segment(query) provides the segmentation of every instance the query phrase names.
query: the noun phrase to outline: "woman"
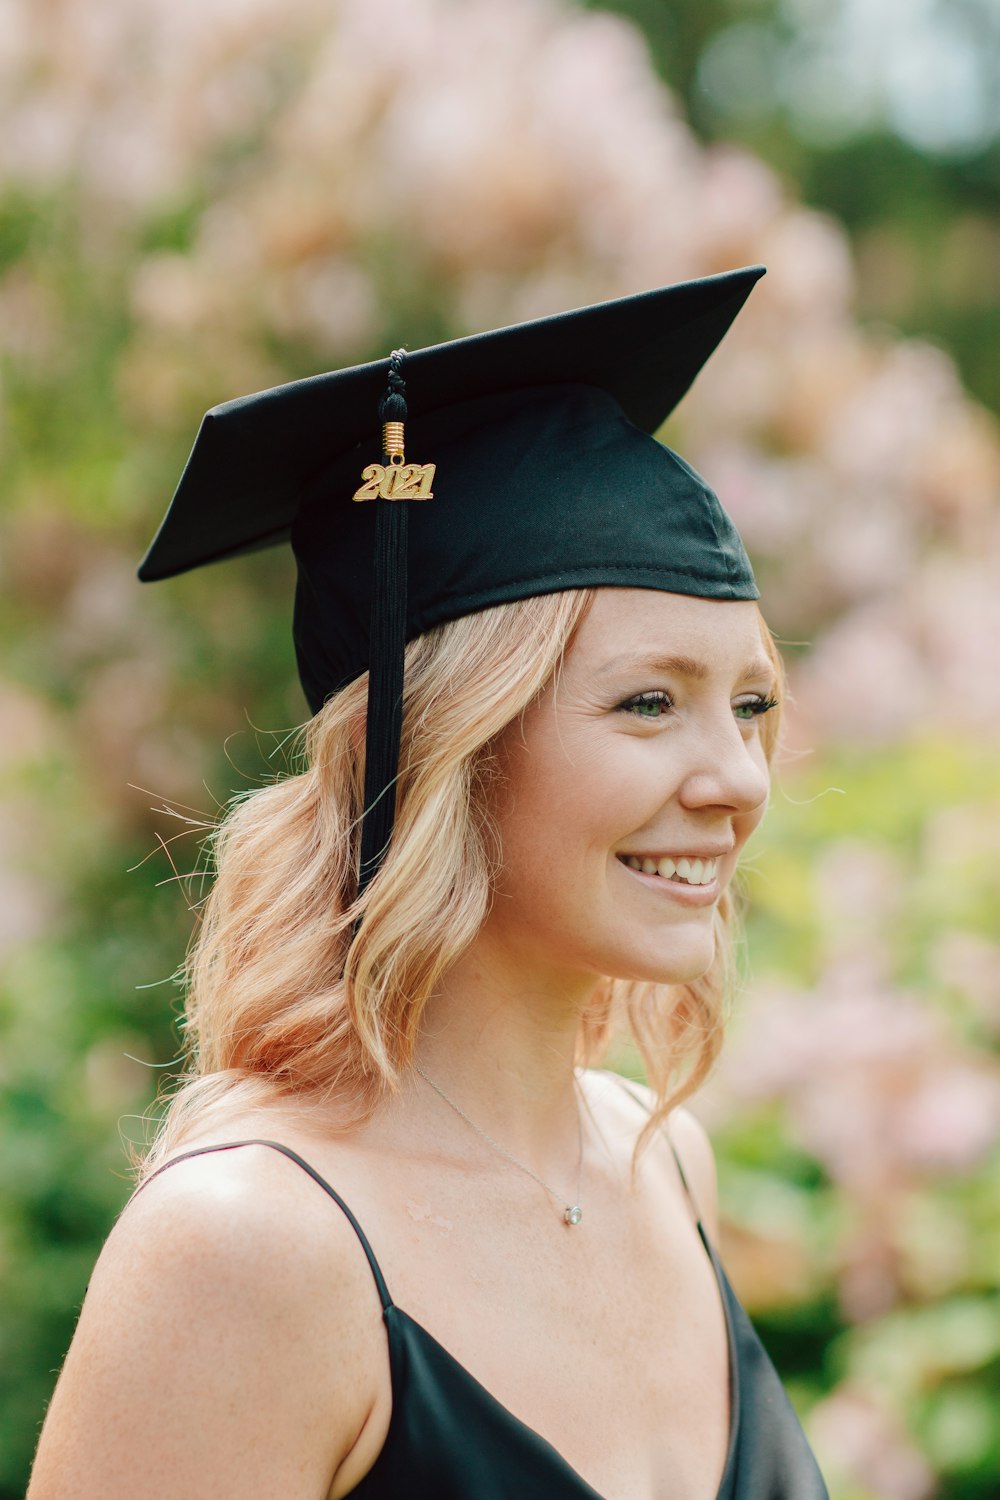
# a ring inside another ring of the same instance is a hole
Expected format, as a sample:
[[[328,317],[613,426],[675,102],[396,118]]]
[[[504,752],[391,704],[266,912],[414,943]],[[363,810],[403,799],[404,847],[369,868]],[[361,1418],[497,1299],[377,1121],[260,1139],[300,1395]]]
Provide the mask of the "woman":
[[[718,1049],[734,865],[766,805],[781,675],[741,542],[705,481],[649,436],[691,383],[762,272],[753,268],[270,391],[210,412],[142,576],[159,577],[290,533],[300,568],[294,638],[311,709],[304,771],[239,802],[218,832],[216,881],[192,957],[188,1013],[194,1065],[98,1264],[40,1442],[30,1500],[222,1497],[603,1497],[607,1500],[819,1500],[827,1492],[778,1380],[714,1256],[715,1192],[710,1144],[679,1102],[703,1079]],[[639,1090],[596,1067],[612,1033],[624,1027],[641,1050],[652,1087]],[[383,387],[384,453],[373,465],[373,405]]]

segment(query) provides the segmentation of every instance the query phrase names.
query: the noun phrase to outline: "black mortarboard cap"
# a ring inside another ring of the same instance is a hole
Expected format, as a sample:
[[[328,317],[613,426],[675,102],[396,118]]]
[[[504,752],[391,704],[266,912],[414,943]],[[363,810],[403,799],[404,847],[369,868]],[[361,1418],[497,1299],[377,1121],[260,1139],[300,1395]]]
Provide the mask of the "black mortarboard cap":
[[[298,566],[294,634],[300,678],[314,713],[331,693],[370,668],[364,824],[359,894],[376,872],[392,831],[405,642],[436,624],[494,604],[566,589],[600,585],[643,587],[720,599],[757,598],[753,574],[739,536],[711,488],[684,460],[652,438],[719,343],[764,269],[751,266],[290,383],[225,403],[207,412],[170,507],[138,574],[144,582],[166,578],[206,563],[291,539]],[[392,447],[379,432],[383,421],[404,420],[406,460],[437,468],[382,478]]]

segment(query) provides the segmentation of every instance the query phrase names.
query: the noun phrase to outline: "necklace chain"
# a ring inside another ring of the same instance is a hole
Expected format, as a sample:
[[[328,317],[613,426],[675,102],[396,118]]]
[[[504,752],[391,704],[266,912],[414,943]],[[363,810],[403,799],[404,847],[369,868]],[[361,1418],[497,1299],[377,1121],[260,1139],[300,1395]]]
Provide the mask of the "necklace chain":
[[[431,1089],[483,1139],[498,1153],[541,1186],[563,1209],[563,1222],[571,1227],[581,1223],[583,1213],[581,1199],[583,1171],[583,1136],[579,1105],[577,1105],[577,1119],[579,1147],[576,1195],[574,1201],[567,1203],[564,1197],[540,1178],[533,1170],[514,1156],[479,1125],[436,1083],[426,1073],[415,1061],[414,1068]]]

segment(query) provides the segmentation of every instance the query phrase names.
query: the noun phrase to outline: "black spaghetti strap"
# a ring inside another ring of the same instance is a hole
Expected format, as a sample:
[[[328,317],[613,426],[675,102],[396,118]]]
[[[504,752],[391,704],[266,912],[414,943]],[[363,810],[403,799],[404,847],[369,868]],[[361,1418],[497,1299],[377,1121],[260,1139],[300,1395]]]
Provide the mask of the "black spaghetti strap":
[[[674,1143],[669,1129],[665,1127],[663,1132],[674,1158],[680,1179],[688,1199],[694,1212],[697,1225],[704,1238],[704,1232],[700,1212],[696,1198],[686,1176],[679,1154]],[[652,1114],[645,1100],[630,1085],[629,1081],[620,1075],[615,1075],[623,1089],[643,1110],[647,1115]]]
[[[250,1145],[261,1145],[277,1151],[291,1160],[310,1176],[338,1205],[354,1231],[367,1258],[384,1310],[393,1305],[384,1277],[367,1238],[354,1214],[339,1194],[316,1172],[314,1168],[292,1149],[280,1143],[266,1139],[249,1139],[192,1149],[180,1154],[158,1168],[136,1189],[137,1194],[157,1176],[182,1161],[195,1156],[221,1151],[231,1150]]]

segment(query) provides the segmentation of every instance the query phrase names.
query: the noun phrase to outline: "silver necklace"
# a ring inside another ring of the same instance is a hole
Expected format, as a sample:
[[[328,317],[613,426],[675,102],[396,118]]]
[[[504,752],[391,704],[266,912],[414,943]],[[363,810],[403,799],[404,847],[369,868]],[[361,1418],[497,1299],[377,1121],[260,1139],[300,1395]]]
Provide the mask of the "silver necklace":
[[[498,1153],[537,1182],[563,1208],[562,1219],[567,1226],[576,1226],[581,1222],[583,1214],[581,1194],[583,1171],[583,1137],[579,1106],[577,1108],[577,1118],[579,1145],[577,1184],[575,1200],[567,1204],[564,1197],[547,1184],[529,1167],[515,1157],[481,1127],[427,1075],[420,1065],[414,1062],[415,1070],[440,1098]]]

